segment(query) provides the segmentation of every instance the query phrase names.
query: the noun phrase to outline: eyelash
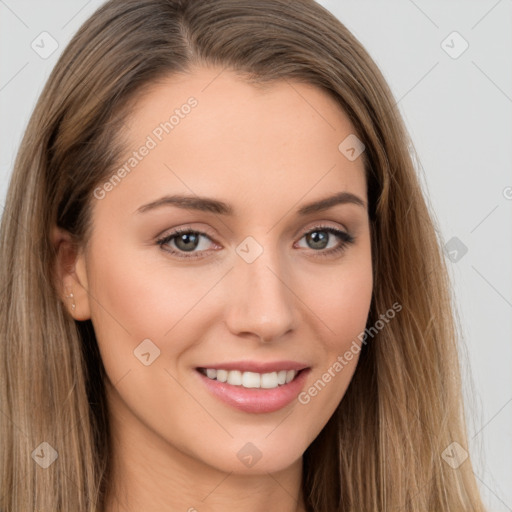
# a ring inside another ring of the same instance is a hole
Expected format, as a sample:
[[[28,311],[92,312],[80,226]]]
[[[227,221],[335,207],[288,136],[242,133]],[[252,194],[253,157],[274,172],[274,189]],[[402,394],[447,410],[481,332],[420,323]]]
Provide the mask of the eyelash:
[[[313,250],[315,254],[314,257],[331,257],[343,252],[349,245],[354,243],[355,239],[353,236],[348,233],[329,226],[318,225],[303,233],[300,239],[307,235],[317,231],[324,231],[336,236],[341,240],[340,244],[336,247],[328,250]],[[189,253],[191,256],[183,256],[184,251],[180,251],[165,249],[164,245],[183,234],[193,234],[203,236],[211,240],[210,236],[206,233],[186,228],[180,228],[167,235],[157,240],[157,244],[165,251],[179,258],[186,259],[192,259],[203,258],[202,253],[207,251],[201,251],[198,253]]]

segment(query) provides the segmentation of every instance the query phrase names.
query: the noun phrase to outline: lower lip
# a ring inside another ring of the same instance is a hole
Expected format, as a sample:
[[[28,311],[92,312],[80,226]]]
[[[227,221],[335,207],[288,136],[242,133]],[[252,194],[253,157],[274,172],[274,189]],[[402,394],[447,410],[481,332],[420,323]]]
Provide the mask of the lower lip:
[[[256,388],[246,388],[217,381],[209,378],[197,370],[195,370],[211,393],[225,403],[242,411],[249,413],[267,413],[276,411],[283,408],[292,402],[298,396],[302,389],[310,369],[308,368],[300,371],[300,373],[290,382],[272,389]]]

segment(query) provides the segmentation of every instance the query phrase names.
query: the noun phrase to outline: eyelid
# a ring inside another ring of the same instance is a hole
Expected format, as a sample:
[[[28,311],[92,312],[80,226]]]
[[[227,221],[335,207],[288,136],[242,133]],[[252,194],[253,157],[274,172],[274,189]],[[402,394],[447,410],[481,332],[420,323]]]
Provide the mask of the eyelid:
[[[191,232],[200,234],[205,235],[213,241],[214,241],[215,237],[214,231],[209,228],[204,228],[202,227],[198,228],[191,225],[185,225],[166,230],[161,234],[156,236],[156,241],[161,240],[169,237],[170,236],[175,236],[181,233],[186,233]]]
[[[298,235],[303,236],[316,229],[329,229],[331,228],[349,234],[349,230],[344,226],[339,224],[335,225],[330,224],[331,221],[318,221],[314,222],[306,228],[299,230]]]

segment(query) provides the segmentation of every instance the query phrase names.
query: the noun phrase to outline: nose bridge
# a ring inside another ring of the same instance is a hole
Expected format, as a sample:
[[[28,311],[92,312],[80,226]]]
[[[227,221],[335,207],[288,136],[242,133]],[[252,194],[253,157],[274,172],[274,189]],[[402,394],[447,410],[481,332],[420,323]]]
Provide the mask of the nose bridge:
[[[232,274],[235,289],[231,296],[231,305],[229,309],[228,320],[229,327],[235,334],[246,333],[251,333],[266,341],[270,341],[279,337],[295,327],[295,310],[294,295],[291,291],[287,282],[289,274],[284,267],[285,263],[279,253],[277,245],[270,242],[271,236],[266,236],[265,241],[262,245],[254,237],[247,237],[236,249],[235,267]]]

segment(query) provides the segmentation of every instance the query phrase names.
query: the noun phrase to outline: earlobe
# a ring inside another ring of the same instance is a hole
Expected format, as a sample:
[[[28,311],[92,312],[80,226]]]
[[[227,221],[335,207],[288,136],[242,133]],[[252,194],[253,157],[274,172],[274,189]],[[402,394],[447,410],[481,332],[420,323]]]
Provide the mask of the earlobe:
[[[85,256],[69,232],[56,226],[52,228],[51,239],[55,251],[54,272],[55,285],[58,292],[65,307],[75,320],[81,321],[90,319],[90,307],[88,289],[87,275],[85,263]]]

